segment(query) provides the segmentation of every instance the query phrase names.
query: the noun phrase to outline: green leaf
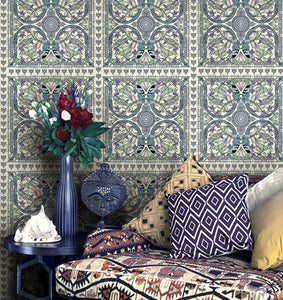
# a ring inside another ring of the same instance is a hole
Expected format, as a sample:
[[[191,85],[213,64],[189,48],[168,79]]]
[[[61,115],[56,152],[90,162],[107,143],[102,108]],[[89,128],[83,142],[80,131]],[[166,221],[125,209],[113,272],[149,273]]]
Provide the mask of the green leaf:
[[[98,130],[102,129],[101,126],[102,126],[106,123],[102,122],[93,122],[93,123],[84,129],[82,133],[83,136],[97,135],[96,132],[98,132]],[[107,129],[102,132],[104,132],[109,129],[107,127]]]
[[[101,153],[99,149],[94,146],[93,146],[89,144],[88,143],[88,148],[92,156],[96,158],[101,158]]]
[[[51,151],[52,151],[57,147],[59,146],[55,143],[53,141],[51,144],[50,142],[48,149],[46,150]]]
[[[66,143],[61,140],[57,138],[55,140],[56,144],[61,145],[59,146],[64,146],[65,144]]]
[[[80,161],[80,165],[84,170],[86,167],[88,162],[86,158],[81,155],[78,155],[79,161]]]
[[[63,128],[62,127],[62,131],[69,131],[70,129],[70,127],[68,123],[66,121],[65,124]]]
[[[88,136],[94,136],[92,137],[100,135],[108,130],[109,130],[109,128],[103,127],[99,128],[95,129],[97,130],[91,132],[91,133],[88,134]]]
[[[66,141],[65,145],[65,149],[69,149],[73,147],[74,143],[73,144],[71,140],[67,140],[69,141]]]
[[[77,135],[76,133],[77,133],[76,129],[71,129],[70,133],[71,131],[71,139],[76,139]]]
[[[63,151],[61,147],[58,146],[54,148],[53,153],[59,157],[61,157],[61,155]]]
[[[47,136],[47,137],[51,137],[52,135],[52,128],[51,127],[49,128],[45,127],[45,132]]]
[[[75,148],[76,149],[78,145],[77,143],[75,144],[74,145],[69,151],[66,151],[68,152],[64,155],[64,159],[65,158],[74,152]]]
[[[105,122],[93,122],[90,126],[94,128],[97,128],[102,126],[105,125]]]
[[[45,128],[50,131],[52,130],[52,125],[50,123],[49,119],[42,118],[44,119],[42,120],[44,125],[45,125]]]
[[[44,151],[48,151],[49,149],[49,145],[48,144],[44,144],[41,149]]]
[[[105,146],[102,141],[101,142],[98,138],[94,137],[85,137],[84,140],[87,144],[89,144],[98,148],[105,148]]]
[[[52,139],[56,140],[55,139],[57,138],[56,132],[57,134],[57,128],[54,128],[52,131],[51,135]]]
[[[83,130],[80,126],[78,129],[77,127],[77,135],[78,137],[82,137],[83,135],[82,134]]]
[[[91,157],[91,156],[87,145],[83,139],[81,139],[81,146],[84,153],[88,161]]]

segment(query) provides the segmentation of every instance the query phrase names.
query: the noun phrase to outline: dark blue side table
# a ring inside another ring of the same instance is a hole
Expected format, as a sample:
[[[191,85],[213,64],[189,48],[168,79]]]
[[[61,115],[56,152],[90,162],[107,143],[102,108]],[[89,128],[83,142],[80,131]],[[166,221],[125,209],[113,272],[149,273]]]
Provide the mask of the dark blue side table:
[[[80,232],[74,237],[64,237],[61,241],[53,243],[20,243],[14,241],[14,234],[4,238],[4,246],[8,251],[27,255],[17,266],[17,294],[18,294],[32,300],[44,300],[53,299],[54,293],[54,271],[55,267],[62,263],[80,256],[82,253],[85,240],[88,234],[84,232]],[[21,289],[21,270],[37,264],[41,264],[48,274],[49,280],[49,294],[47,297],[39,298]]]

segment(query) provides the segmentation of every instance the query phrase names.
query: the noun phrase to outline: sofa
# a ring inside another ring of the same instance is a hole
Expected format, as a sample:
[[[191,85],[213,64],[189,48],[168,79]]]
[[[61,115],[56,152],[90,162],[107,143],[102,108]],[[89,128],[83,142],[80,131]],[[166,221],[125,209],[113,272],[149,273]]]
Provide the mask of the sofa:
[[[192,152],[163,187],[136,217],[118,229],[98,229],[90,233],[85,241],[82,258],[58,265],[55,271],[55,284],[57,294],[65,298],[112,299],[166,299],[170,300],[181,299],[200,299],[204,300],[229,299],[283,299],[283,169],[279,168],[266,175],[245,174],[211,175],[199,164]]]

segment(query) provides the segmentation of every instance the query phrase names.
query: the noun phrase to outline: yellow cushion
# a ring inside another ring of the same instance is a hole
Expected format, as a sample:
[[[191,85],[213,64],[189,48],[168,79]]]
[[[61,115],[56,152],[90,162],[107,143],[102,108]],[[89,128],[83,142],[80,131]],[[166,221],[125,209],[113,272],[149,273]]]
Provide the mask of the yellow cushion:
[[[211,177],[198,163],[194,157],[194,153],[190,153],[187,159],[172,176],[170,180],[165,185],[155,196],[144,208],[138,217],[133,219],[122,227],[123,229],[137,232],[157,247],[170,248],[170,232],[168,220],[168,203],[164,193],[169,193],[169,194],[193,188],[202,186],[212,181]]]
[[[269,200],[253,210],[250,214],[253,235],[255,244],[252,256],[251,266],[258,269],[265,270],[269,268],[273,268],[280,265],[283,261],[283,190]]]

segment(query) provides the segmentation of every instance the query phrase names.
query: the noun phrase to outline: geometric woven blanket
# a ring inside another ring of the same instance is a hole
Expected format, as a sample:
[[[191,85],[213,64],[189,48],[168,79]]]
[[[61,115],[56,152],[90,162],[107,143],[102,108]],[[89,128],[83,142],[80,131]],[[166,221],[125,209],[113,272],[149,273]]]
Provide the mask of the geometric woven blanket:
[[[245,260],[241,257],[236,257],[236,254],[204,260],[180,259],[173,259],[169,257],[169,253],[152,250],[146,253],[131,253],[109,256],[101,258],[79,260],[62,264],[56,268],[56,292],[62,295],[80,298],[130,300],[152,299],[165,300],[189,299],[210,300],[234,300],[283,299],[283,272],[253,270],[249,268],[249,260]]]

